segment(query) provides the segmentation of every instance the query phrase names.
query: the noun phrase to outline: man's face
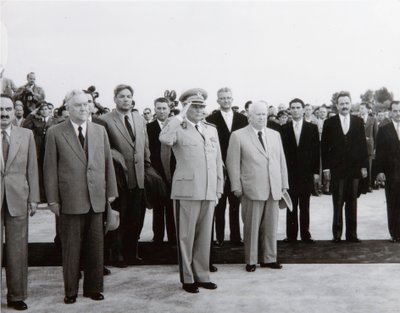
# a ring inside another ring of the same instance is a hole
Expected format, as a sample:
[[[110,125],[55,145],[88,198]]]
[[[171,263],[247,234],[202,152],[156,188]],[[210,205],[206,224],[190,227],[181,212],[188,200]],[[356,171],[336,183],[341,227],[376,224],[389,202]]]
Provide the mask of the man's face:
[[[337,101],[338,102],[337,105],[338,113],[344,116],[348,115],[350,112],[351,105],[351,101],[349,97],[347,96],[341,96],[343,97],[339,97]]]
[[[10,99],[1,97],[0,108],[1,124],[1,128],[4,129],[8,128],[11,124],[11,123],[15,116],[14,112],[13,103]]]
[[[151,112],[151,111],[147,109],[143,111],[143,117],[144,117],[146,121],[150,121],[152,119]]]
[[[116,105],[117,110],[121,111],[122,112],[127,112],[131,110],[132,110],[133,106],[132,104],[133,96],[129,89],[123,89],[114,97],[114,101]]]
[[[393,120],[397,123],[399,123],[400,121],[400,104],[393,104],[391,109],[390,114]]]
[[[368,110],[366,106],[364,105],[360,105],[359,109],[360,113],[361,116],[366,115],[368,114]]]
[[[186,113],[186,116],[190,122],[197,124],[200,121],[205,117],[205,108],[206,106],[202,104],[188,104],[186,105],[190,105]]]
[[[48,117],[50,113],[50,112],[47,105],[42,107],[41,107],[39,111],[39,114],[43,117]]]
[[[69,115],[70,118],[74,123],[81,124],[87,120],[88,118],[90,107],[89,105],[87,96],[84,94],[78,94],[73,97],[69,102],[67,108]]]
[[[28,82],[29,85],[33,85],[35,84],[35,80],[36,80],[35,74],[29,74],[27,78]]]
[[[257,105],[250,109],[249,122],[254,129],[260,130],[264,128],[266,126],[267,122],[268,114],[268,110],[266,106]]]
[[[219,92],[218,95],[217,101],[220,106],[221,110],[226,111],[230,109],[233,101],[232,94],[231,92]]]
[[[155,105],[155,110],[156,118],[162,122],[164,122],[168,117],[170,113],[170,109],[168,104],[164,102],[156,102]]]
[[[20,118],[24,117],[23,116],[24,111],[23,110],[23,106],[21,105],[16,105],[15,108],[15,117]]]
[[[301,119],[303,117],[304,111],[304,110],[301,103],[297,102],[295,102],[291,104],[290,109],[293,120],[297,121]]]
[[[377,120],[378,122],[382,122],[384,120],[385,116],[384,112],[378,112],[377,116]]]
[[[319,118],[323,120],[327,118],[327,109],[325,107],[321,107],[319,111]]]
[[[313,111],[311,106],[307,105],[309,106],[305,106],[304,111],[304,115],[308,118],[312,116],[312,111]]]
[[[54,109],[53,105],[48,105],[49,113],[50,117],[51,115],[52,117]]]

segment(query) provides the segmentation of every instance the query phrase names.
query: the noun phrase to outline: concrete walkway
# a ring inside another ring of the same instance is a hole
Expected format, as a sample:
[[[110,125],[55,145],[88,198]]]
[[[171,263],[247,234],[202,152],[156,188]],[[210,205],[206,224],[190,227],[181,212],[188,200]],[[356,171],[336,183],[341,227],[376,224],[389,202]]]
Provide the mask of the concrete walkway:
[[[124,269],[111,268],[113,274],[105,278],[105,301],[97,302],[82,297],[82,281],[77,302],[67,306],[63,302],[62,272],[60,267],[29,268],[29,299],[26,301],[29,307],[29,312],[42,313],[68,312],[73,313],[124,313],[128,312],[151,313],[270,313],[398,313],[400,305],[399,289],[400,265],[392,264],[364,265],[298,265],[288,264],[281,270],[262,269],[258,267],[255,273],[247,273],[242,265],[219,265],[219,272],[212,274],[212,280],[218,284],[218,289],[214,291],[201,289],[199,294],[188,294],[182,290],[178,279],[177,266],[153,266],[131,267]],[[1,312],[12,312],[6,308],[6,300],[3,292]]]

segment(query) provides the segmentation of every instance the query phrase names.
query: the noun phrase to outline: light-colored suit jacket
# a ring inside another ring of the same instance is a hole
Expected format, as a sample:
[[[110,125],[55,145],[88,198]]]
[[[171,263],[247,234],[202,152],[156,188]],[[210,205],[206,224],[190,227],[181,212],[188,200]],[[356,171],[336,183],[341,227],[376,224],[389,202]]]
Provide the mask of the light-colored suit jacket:
[[[185,120],[183,122],[176,117],[172,117],[167,123],[162,130],[159,137],[161,143],[172,147],[176,160],[176,168],[173,177],[172,184],[171,199],[192,200],[210,200],[215,201],[217,197],[217,193],[223,193],[223,166],[217,130],[213,125],[202,122],[204,140],[200,134],[190,123]]]
[[[109,137],[111,148],[116,150],[124,156],[125,162],[128,169],[128,187],[132,189],[135,179],[138,187],[142,189],[144,188],[144,174],[145,162],[150,164],[150,152],[149,148],[146,124],[145,120],[140,115],[138,112],[132,112],[134,126],[133,130],[135,137],[135,142],[133,142],[125,126],[117,112],[113,111],[100,117],[100,119],[106,122],[106,129]]]
[[[20,120],[17,120],[15,117],[12,122],[13,125],[15,126],[22,127],[23,124],[25,120],[25,118],[21,118]]]
[[[87,144],[87,156],[79,141],[71,122],[69,120],[48,129],[44,162],[44,181],[47,199],[49,203],[56,202],[61,203],[61,213],[68,214],[86,214],[92,207],[95,212],[104,212],[107,198],[118,196],[115,174],[108,138],[104,127],[87,121],[87,132],[85,138],[85,144]]]
[[[9,212],[11,216],[22,216],[27,214],[28,207],[28,203],[33,202],[40,202],[38,174],[38,168],[35,143],[32,131],[27,129],[11,126],[10,141],[7,163],[5,163],[1,154],[1,203],[3,204],[5,194]]]
[[[229,144],[226,163],[231,183],[231,191],[241,191],[248,199],[253,200],[266,201],[271,194],[274,200],[280,200],[282,197],[282,188],[289,189],[288,178],[285,156],[282,145],[280,134],[272,129],[264,128],[266,143],[266,152],[263,148],[257,136],[250,125],[232,133]]]

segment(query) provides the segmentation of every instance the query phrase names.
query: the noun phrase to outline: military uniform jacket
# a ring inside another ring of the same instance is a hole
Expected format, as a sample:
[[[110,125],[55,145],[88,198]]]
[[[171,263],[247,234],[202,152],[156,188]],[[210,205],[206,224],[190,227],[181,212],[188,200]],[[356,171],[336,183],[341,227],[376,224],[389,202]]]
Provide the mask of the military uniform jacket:
[[[213,125],[203,122],[199,122],[202,124],[204,140],[198,131],[186,120],[182,121],[177,117],[172,117],[167,123],[162,130],[159,137],[161,143],[172,147],[177,162],[172,182],[171,199],[192,200],[216,200],[217,193],[223,193],[223,166],[217,130]]]

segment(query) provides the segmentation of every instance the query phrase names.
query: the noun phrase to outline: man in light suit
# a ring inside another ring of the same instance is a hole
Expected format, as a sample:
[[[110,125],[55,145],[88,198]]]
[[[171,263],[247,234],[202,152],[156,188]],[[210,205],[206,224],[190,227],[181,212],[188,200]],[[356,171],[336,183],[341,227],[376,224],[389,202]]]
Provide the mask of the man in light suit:
[[[327,180],[331,180],[331,184],[333,207],[333,221],[332,230],[334,243],[339,243],[341,239],[343,227],[343,207],[345,203],[346,231],[346,241],[359,243],[360,241],[357,235],[357,201],[360,178],[367,178],[368,156],[364,125],[363,120],[350,114],[351,98],[349,93],[343,91],[338,93],[336,104],[339,114],[328,119],[324,122],[321,140],[321,149],[323,174]]]
[[[226,163],[226,158],[230,136],[232,132],[248,125],[247,117],[232,110],[232,92],[230,88],[226,87],[218,90],[217,95],[217,101],[221,109],[206,118],[208,122],[215,125],[217,129],[221,148],[223,162]],[[240,201],[231,191],[229,177],[226,177],[224,189],[224,192],[215,209],[215,222],[217,245],[222,246],[224,241],[225,229],[225,213],[227,201],[229,199],[229,212],[230,240],[235,245],[242,245],[240,232],[239,213]]]
[[[268,108],[264,102],[257,102],[250,105],[249,112],[249,125],[232,133],[229,145],[226,162],[232,190],[236,197],[241,198],[242,210],[245,258],[247,272],[255,272],[258,261],[258,246],[260,242],[261,267],[267,267],[277,269],[283,268],[277,261],[277,238],[276,240],[279,213],[278,202],[282,197],[283,192],[288,188],[288,177],[285,157],[279,133],[266,127],[268,112]]]
[[[298,211],[300,211],[300,235],[303,242],[310,243],[314,243],[309,230],[310,219],[309,214],[310,196],[315,184],[319,181],[320,151],[318,128],[314,124],[305,121],[303,117],[305,104],[301,99],[296,98],[289,102],[289,108],[293,120],[282,126],[281,131],[281,137],[287,163],[289,182],[289,192],[293,205],[293,211],[287,210],[286,229],[287,238],[284,240],[292,243],[297,241],[297,237],[299,228],[298,215]]]
[[[198,287],[215,290],[218,286],[210,281],[209,269],[211,234],[215,203],[223,191],[223,174],[221,152],[216,128],[212,125],[202,121],[205,115],[204,111],[207,94],[204,90],[197,88],[186,91],[181,95],[180,100],[184,106],[180,115],[172,117],[161,131],[159,139],[164,144],[172,147],[176,160],[176,168],[173,176],[171,197],[174,201],[174,210],[176,223],[179,266],[181,282],[185,291],[192,293],[199,293]]]
[[[2,145],[1,166],[1,221],[0,228],[1,232],[0,241],[0,266],[1,264],[3,226],[5,230],[6,254],[6,277],[8,293],[7,296],[7,305],[17,310],[26,310],[27,306],[24,301],[27,297],[28,240],[28,208],[32,217],[37,208],[37,204],[40,200],[39,189],[38,170],[35,144],[32,131],[11,125],[14,117],[13,101],[8,95],[1,95],[1,102],[0,106],[1,112]]]
[[[138,254],[138,244],[139,232],[141,221],[141,210],[143,198],[144,178],[145,166],[150,166],[150,153],[148,145],[148,139],[145,120],[140,116],[139,112],[133,109],[134,106],[133,97],[134,92],[132,86],[120,84],[114,90],[114,101],[116,105],[116,110],[100,117],[106,124],[105,127],[107,131],[110,142],[111,148],[117,150],[124,158],[125,166],[128,170],[128,185],[126,190],[120,190],[118,202],[120,210],[120,227],[116,230],[117,242],[113,265],[120,267],[127,267],[127,260],[136,264],[144,262]]]
[[[385,189],[387,208],[388,227],[391,238],[391,243],[400,242],[400,157],[400,101],[392,101],[390,105],[390,110],[391,120],[390,122],[379,127],[376,146],[376,161],[377,181],[381,183],[385,182]]]
[[[97,301],[105,299],[102,294],[103,288],[103,215],[107,202],[111,202],[118,196],[115,175],[108,138],[104,127],[88,121],[89,107],[88,98],[82,90],[73,90],[66,95],[65,104],[70,116],[69,120],[48,129],[44,162],[44,178],[46,194],[51,211],[60,216],[60,228],[65,295],[64,301],[67,305],[76,302],[79,285],[80,260],[82,257],[84,274],[83,295]]]

